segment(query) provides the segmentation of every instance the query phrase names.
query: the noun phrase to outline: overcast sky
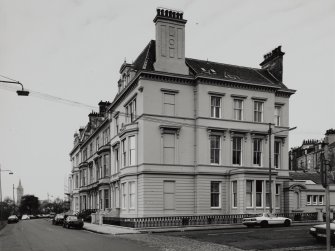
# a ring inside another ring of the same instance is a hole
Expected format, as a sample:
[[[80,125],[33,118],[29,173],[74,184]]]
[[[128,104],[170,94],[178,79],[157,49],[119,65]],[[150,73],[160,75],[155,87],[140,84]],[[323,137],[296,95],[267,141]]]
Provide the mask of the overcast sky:
[[[2,169],[12,169],[14,176],[2,171],[3,197],[12,196],[12,188],[21,179],[25,194],[33,194],[41,199],[64,197],[65,179],[71,170],[69,153],[73,146],[73,133],[88,122],[88,114],[101,100],[112,101],[116,94],[120,67],[124,60],[131,63],[144,48],[151,39],[155,39],[155,30],[153,20],[156,14],[156,8],[162,6],[184,11],[184,18],[188,20],[186,27],[186,57],[194,58],[252,67],[259,67],[264,55],[279,45],[285,53],[284,58],[283,82],[290,88],[298,91],[290,98],[290,125],[299,127],[290,133],[290,147],[301,145],[303,139],[322,139],[327,129],[335,127],[335,49],[335,3],[331,0],[252,0],[246,1],[238,0],[196,1],[186,0],[164,1],[152,0],[132,1],[102,0],[98,1],[80,0],[0,0],[0,75],[12,78],[23,83],[24,87],[32,92],[29,97],[18,97],[15,92],[20,86],[0,83],[0,163]],[[65,100],[76,101],[85,105],[76,105]],[[7,80],[1,76],[0,80]]]

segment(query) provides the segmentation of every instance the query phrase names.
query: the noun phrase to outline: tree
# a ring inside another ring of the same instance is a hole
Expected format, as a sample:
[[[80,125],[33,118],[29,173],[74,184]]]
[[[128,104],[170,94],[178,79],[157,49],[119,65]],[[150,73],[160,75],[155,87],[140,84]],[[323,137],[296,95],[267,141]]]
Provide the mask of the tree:
[[[21,214],[37,215],[39,210],[39,203],[40,205],[38,198],[33,195],[25,195],[23,196],[22,196],[20,205],[19,210]]]
[[[0,220],[4,220],[8,218],[11,215],[15,213],[15,206],[12,200],[8,197],[7,197],[0,203],[1,216]]]

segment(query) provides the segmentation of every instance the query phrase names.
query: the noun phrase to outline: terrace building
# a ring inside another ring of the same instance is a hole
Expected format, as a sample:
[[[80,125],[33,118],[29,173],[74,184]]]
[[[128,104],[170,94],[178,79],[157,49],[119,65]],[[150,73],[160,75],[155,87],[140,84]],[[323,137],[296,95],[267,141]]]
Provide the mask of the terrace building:
[[[288,88],[282,83],[283,65],[283,53],[280,46],[264,56],[259,68],[252,68],[185,57],[185,27],[187,22],[180,11],[158,8],[154,21],[156,29],[156,39],[149,42],[132,64],[124,62],[120,69],[120,79],[118,83],[118,92],[112,103],[99,103],[100,109],[99,113],[91,113],[88,125],[75,134],[75,144],[70,154],[73,165],[70,181],[73,189],[70,193],[72,211],[76,211],[89,208],[99,209],[99,214],[116,218],[136,218],[158,216],[235,214],[262,212],[268,208],[270,199],[269,186],[271,185],[274,212],[284,212],[285,184],[289,181],[288,148],[289,137],[287,131],[278,132],[289,129],[289,97],[296,92]],[[269,122],[272,128],[271,140],[272,184],[268,183],[269,157]]]

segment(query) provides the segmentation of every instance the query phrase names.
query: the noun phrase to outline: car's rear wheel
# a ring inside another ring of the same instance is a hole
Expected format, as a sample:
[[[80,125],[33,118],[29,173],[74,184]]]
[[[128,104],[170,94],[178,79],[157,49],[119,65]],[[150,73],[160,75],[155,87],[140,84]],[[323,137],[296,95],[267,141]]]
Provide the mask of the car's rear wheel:
[[[262,221],[260,224],[261,228],[262,226],[263,228],[268,226],[268,222],[266,221]]]
[[[285,227],[289,227],[291,224],[292,223],[288,220],[285,220],[284,225]]]

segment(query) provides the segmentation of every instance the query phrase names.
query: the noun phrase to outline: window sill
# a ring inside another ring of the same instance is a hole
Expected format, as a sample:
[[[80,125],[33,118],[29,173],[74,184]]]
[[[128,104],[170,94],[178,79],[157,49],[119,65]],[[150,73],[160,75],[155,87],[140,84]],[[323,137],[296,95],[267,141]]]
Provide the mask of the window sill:
[[[221,209],[221,207],[211,207],[211,209],[216,210],[217,209]]]

